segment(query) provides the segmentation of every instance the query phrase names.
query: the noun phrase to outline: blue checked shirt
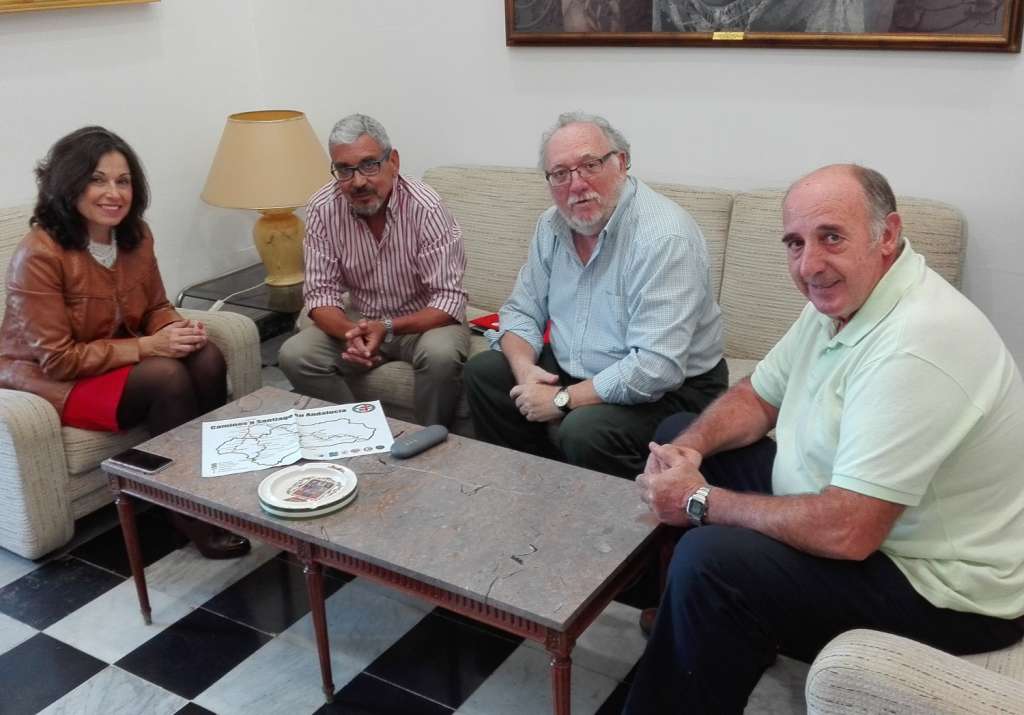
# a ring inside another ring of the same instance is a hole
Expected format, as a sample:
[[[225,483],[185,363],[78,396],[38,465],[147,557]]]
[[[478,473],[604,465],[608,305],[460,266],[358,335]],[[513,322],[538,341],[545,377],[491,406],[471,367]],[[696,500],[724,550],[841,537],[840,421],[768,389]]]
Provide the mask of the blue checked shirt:
[[[486,333],[493,349],[499,349],[500,336],[509,331],[525,339],[539,356],[543,345],[542,330],[549,318],[552,322],[551,347],[561,368],[577,379],[593,379],[595,390],[606,404],[637,404],[655,401],[681,385],[685,378],[709,372],[722,358],[723,338],[720,310],[713,295],[706,246],[699,226],[686,211],[633,177],[627,177],[617,208],[600,236],[588,265],[583,266],[573,245],[571,229],[553,206],[539,219],[527,262],[521,270],[512,294],[500,311],[500,330]]]

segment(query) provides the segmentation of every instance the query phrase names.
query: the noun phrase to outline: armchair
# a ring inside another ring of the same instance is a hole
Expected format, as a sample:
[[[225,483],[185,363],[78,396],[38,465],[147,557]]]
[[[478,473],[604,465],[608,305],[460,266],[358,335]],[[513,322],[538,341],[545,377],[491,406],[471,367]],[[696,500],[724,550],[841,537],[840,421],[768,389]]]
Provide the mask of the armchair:
[[[0,388],[0,501],[3,505],[0,521],[0,546],[26,558],[35,559],[67,543],[74,533],[74,520],[92,512],[111,501],[106,478],[98,466],[102,460],[149,437],[142,428],[115,433],[96,432],[61,426],[58,414],[46,400],[33,394]],[[206,323],[210,339],[223,351],[228,367],[229,392],[235,399],[261,387],[261,367],[258,332],[252,320],[239,314],[181,310],[181,314]],[[0,208],[0,274],[5,275],[10,257],[27,230],[32,207]],[[5,286],[0,285],[0,318],[5,306]]]

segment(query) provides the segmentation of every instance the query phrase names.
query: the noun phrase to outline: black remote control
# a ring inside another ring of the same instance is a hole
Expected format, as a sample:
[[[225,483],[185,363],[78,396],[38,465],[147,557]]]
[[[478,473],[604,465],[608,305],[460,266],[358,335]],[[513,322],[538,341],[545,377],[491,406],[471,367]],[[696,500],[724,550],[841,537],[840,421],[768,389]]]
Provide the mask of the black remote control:
[[[403,436],[394,441],[391,451],[392,456],[397,459],[404,459],[412,457],[435,445],[440,443],[447,439],[448,431],[443,425],[434,424],[414,433]]]

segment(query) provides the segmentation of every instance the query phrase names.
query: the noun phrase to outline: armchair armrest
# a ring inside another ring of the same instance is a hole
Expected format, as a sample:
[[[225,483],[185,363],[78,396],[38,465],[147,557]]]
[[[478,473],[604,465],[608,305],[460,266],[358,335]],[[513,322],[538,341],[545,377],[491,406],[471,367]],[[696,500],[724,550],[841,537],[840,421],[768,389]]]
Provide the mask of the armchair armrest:
[[[180,314],[190,320],[199,320],[206,326],[210,340],[220,349],[224,356],[227,366],[230,394],[233,399],[237,399],[262,387],[260,344],[258,330],[253,320],[241,314],[224,311],[213,312],[190,309],[177,309]]]
[[[833,639],[818,655],[808,673],[805,688],[808,713],[915,713],[933,715],[939,713],[1001,713],[1024,712],[1024,685],[1021,681],[986,669],[926,645],[902,637],[870,630],[859,629],[846,632]]]
[[[69,541],[73,534],[73,519],[69,494],[69,480],[59,418],[53,406],[43,398],[30,393],[0,388],[0,496],[4,517],[0,521],[0,546],[26,558],[37,558]]]

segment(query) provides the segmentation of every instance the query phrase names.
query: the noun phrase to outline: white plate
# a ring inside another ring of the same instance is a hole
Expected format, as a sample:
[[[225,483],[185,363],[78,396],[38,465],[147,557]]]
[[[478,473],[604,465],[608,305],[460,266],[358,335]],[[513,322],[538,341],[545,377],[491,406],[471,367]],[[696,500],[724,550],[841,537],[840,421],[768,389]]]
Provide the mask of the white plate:
[[[280,510],[267,505],[261,498],[260,505],[263,510],[270,514],[281,518],[296,519],[310,519],[330,514],[343,508],[355,500],[358,493],[358,488],[347,497],[338,502],[325,507],[309,511]]]
[[[346,467],[331,463],[306,463],[285,468],[272,473],[261,482],[258,489],[258,495],[262,504],[275,510],[299,513],[308,513],[332,506],[346,499],[355,492],[357,485],[356,475]]]

